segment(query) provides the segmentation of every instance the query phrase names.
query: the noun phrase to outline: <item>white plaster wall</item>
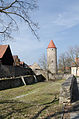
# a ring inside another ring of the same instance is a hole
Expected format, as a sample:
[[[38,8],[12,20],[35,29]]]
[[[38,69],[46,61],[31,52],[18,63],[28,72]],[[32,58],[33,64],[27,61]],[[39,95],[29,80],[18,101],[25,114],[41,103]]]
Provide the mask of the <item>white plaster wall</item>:
[[[77,69],[77,76],[79,76],[79,66]]]
[[[75,67],[71,67],[71,74],[72,74],[76,76],[77,76],[77,68]]]

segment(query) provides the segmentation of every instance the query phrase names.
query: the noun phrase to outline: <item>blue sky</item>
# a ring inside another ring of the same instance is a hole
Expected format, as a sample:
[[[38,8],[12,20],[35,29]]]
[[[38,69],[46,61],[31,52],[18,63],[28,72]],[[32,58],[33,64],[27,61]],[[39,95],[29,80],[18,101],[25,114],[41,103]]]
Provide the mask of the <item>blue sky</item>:
[[[33,19],[36,21],[38,21],[39,25],[40,28],[38,32],[40,39],[40,41],[37,40],[32,34],[28,28],[24,23],[20,23],[19,27],[19,31],[15,33],[14,34],[15,41],[14,42],[8,41],[4,43],[10,44],[12,51],[12,52],[14,55],[18,55],[22,61],[26,62],[28,64],[32,64],[35,62],[37,62],[38,64],[39,59],[41,56],[41,55],[45,53],[46,55],[46,49],[51,39],[52,40],[53,40],[57,48],[57,52],[58,56],[58,58],[60,54],[66,50],[67,50],[67,48],[71,46],[78,45],[79,43],[79,0],[39,0],[38,5],[39,7],[37,11],[32,13]]]

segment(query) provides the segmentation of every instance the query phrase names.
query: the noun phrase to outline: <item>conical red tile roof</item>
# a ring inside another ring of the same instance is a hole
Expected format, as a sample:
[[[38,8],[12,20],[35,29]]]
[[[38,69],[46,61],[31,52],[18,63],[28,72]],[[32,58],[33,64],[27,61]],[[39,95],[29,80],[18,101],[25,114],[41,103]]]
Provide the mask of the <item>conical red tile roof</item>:
[[[53,41],[51,40],[48,46],[48,48],[56,48],[56,47]]]

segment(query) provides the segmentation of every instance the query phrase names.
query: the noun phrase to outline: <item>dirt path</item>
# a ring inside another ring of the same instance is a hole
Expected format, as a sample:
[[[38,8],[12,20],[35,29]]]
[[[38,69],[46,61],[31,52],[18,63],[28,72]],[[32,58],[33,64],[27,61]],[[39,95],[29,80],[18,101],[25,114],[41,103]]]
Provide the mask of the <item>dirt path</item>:
[[[23,95],[17,96],[14,98],[11,99],[16,99],[24,97],[35,93],[40,91],[41,89],[42,91],[43,86],[42,88],[38,88],[28,93]],[[43,87],[45,88],[48,89],[46,88],[51,87],[55,84],[53,83],[49,84],[50,85]],[[58,82],[58,84],[59,84],[59,83]],[[44,90],[45,90],[46,89],[44,89]]]
[[[16,99],[24,97],[37,92],[40,90],[38,89],[33,91],[32,91],[27,94],[23,95],[17,96],[14,98],[12,99]]]
[[[79,119],[79,100],[78,102],[72,103],[71,106],[66,105],[68,106],[65,106],[64,110],[63,119]]]

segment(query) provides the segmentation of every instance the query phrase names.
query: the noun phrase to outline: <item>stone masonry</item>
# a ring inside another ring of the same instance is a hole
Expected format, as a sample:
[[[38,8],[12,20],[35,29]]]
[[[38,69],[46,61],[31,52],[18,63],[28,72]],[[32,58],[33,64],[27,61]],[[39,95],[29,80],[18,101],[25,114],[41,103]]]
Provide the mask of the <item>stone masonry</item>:
[[[76,101],[79,100],[79,80],[74,76],[72,75],[66,80],[65,81],[62,85],[60,90],[59,103],[66,104],[67,103],[71,103]]]
[[[47,59],[48,69],[51,74],[56,74],[57,72],[57,49],[54,44],[52,40],[51,40],[48,46],[47,51]]]

